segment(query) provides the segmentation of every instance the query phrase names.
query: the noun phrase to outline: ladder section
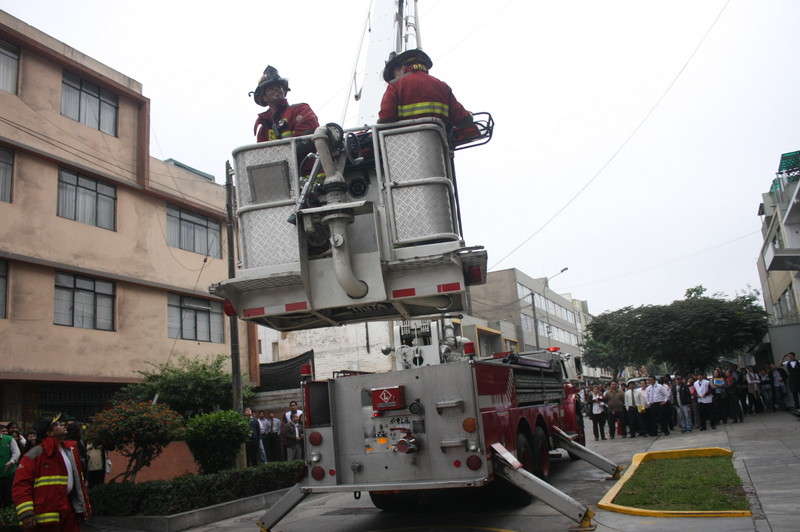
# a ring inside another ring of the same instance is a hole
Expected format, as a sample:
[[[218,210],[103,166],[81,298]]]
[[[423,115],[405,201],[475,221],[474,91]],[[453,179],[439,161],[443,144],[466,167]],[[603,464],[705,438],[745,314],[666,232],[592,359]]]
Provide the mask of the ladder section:
[[[494,472],[503,478],[532,495],[565,516],[579,524],[569,530],[586,531],[595,530],[596,526],[590,521],[595,514],[581,503],[525,470],[521,463],[507,450],[499,443],[495,443],[491,445],[494,452]]]

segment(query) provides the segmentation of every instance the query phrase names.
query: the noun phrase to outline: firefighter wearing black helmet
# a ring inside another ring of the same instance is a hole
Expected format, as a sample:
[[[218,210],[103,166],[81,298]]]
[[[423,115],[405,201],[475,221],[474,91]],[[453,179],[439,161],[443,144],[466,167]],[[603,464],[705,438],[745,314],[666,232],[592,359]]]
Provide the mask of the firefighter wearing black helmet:
[[[439,118],[449,125],[459,128],[469,127],[473,122],[471,113],[464,108],[454,96],[450,87],[442,81],[432,76],[428,72],[432,66],[432,61],[426,53],[418,49],[411,49],[398,54],[391,52],[383,72],[383,76],[388,85],[382,99],[378,122],[382,123],[414,118],[429,117]]]
[[[262,142],[310,134],[319,126],[318,118],[308,104],[304,103],[289,105],[285,95],[290,91],[288,79],[282,78],[274,67],[267,66],[254,91],[250,93],[258,105],[268,107],[266,111],[259,114],[254,127],[254,133],[257,138],[257,142]]]

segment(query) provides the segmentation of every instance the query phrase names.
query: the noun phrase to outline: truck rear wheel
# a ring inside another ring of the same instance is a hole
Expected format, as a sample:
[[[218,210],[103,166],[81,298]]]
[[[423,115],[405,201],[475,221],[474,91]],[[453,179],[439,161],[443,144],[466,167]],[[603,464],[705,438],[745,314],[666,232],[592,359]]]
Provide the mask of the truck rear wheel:
[[[541,427],[537,427],[533,439],[533,459],[532,463],[533,469],[530,471],[539,478],[549,483],[550,477],[549,446],[546,434]]]
[[[413,491],[399,492],[374,492],[369,492],[370,498],[374,506],[384,511],[391,512],[395,512],[405,510],[416,505],[419,501],[419,494]]]
[[[522,507],[531,503],[533,499],[532,495],[504,479],[499,479],[502,483],[502,495],[503,500],[514,506]],[[533,473],[532,464],[533,466],[533,455],[529,441],[526,435],[518,432],[517,436],[516,457],[526,471]]]

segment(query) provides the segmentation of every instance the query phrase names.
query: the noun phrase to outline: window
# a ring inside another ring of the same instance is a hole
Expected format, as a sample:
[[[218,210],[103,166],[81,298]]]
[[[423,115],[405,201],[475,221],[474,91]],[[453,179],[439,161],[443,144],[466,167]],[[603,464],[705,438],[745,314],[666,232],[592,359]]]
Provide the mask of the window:
[[[218,221],[206,217],[178,207],[167,205],[167,245],[217,258],[221,257],[220,232],[220,225]]]
[[[55,297],[54,324],[89,329],[106,330],[111,331],[114,327],[114,311],[115,289],[114,283],[66,273],[57,272],[55,280]]]
[[[0,319],[5,319],[7,316],[7,297],[8,275],[8,263],[5,261],[0,261]]]
[[[116,95],[68,72],[64,72],[62,79],[61,114],[95,129],[97,129],[110,135],[116,136],[118,105],[118,99]]]
[[[0,148],[0,202],[11,202],[13,159],[13,152],[5,148]]]
[[[115,219],[116,187],[64,169],[60,169],[59,174],[57,215],[62,217],[110,230],[115,230]]]
[[[223,332],[223,314],[221,302],[172,294],[168,294],[168,337],[219,343],[224,343]]]
[[[9,93],[16,94],[17,90],[17,78],[19,58],[19,49],[15,46],[0,39],[0,89]]]

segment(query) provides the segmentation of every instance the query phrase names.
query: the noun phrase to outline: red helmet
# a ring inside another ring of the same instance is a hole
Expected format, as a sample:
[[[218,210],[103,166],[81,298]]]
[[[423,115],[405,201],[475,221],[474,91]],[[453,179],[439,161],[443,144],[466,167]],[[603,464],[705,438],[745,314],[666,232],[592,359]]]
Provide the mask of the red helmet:
[[[426,53],[419,49],[410,49],[398,54],[395,51],[391,52],[385,66],[383,73],[384,80],[388,83],[394,78],[394,69],[397,67],[410,61],[416,61],[423,64],[429,70],[432,66],[432,61]]]

